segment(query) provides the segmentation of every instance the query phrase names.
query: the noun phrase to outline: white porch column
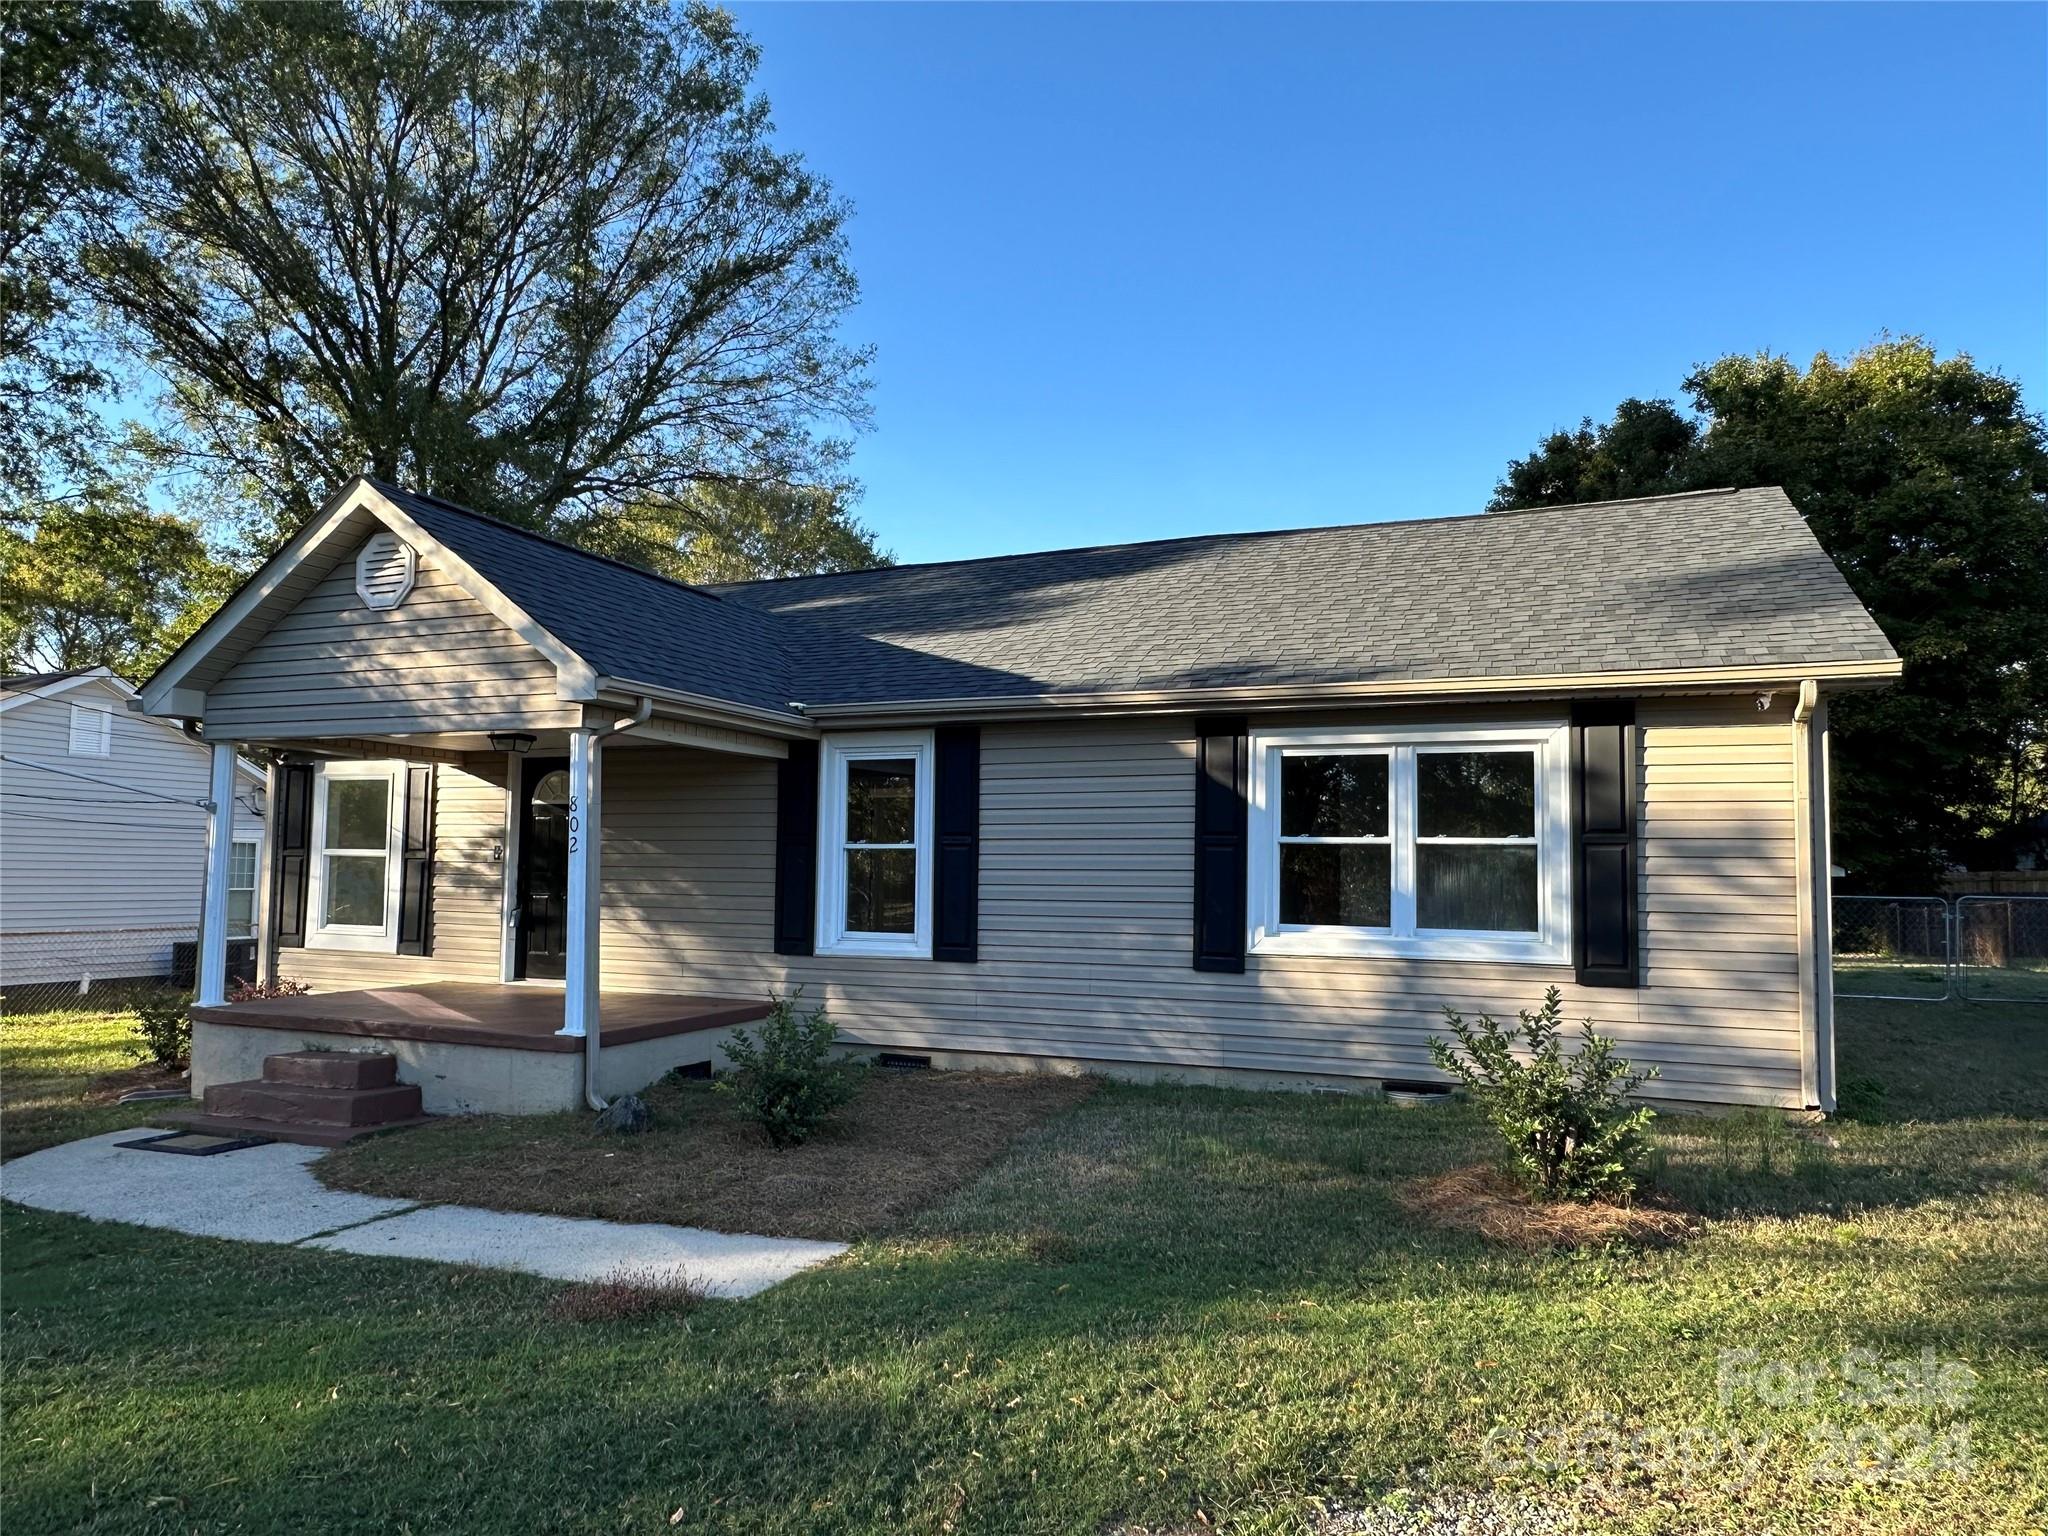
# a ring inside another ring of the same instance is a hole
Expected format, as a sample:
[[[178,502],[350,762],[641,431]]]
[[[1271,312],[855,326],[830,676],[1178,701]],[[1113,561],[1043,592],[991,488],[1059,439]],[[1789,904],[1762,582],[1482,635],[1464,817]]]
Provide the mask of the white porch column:
[[[237,751],[234,742],[212,744],[206,872],[198,952],[196,1002],[202,1006],[215,1006],[225,1002],[227,967],[227,915],[237,771]]]
[[[570,732],[569,751],[570,788],[564,1019],[562,1035],[581,1036],[598,1032],[600,1007],[601,781],[599,731],[580,727]]]

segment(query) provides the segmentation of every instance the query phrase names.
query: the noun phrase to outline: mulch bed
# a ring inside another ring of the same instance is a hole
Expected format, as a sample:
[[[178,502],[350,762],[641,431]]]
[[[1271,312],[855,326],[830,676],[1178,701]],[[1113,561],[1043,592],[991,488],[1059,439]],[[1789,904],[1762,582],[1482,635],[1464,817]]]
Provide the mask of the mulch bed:
[[[166,1069],[152,1062],[146,1062],[94,1078],[84,1091],[83,1102],[95,1105],[114,1104],[123,1094],[140,1090],[189,1090],[189,1068]]]
[[[1493,1165],[1476,1165],[1412,1181],[1396,1193],[1397,1201],[1409,1216],[1441,1228],[1473,1232],[1489,1241],[1527,1251],[1597,1247],[1617,1241],[1643,1246],[1666,1246],[1683,1241],[1698,1231],[1698,1218],[1671,1204],[1543,1201],[1530,1195],[1509,1175]]]
[[[588,1116],[466,1117],[337,1149],[314,1166],[330,1187],[393,1197],[634,1222],[666,1222],[721,1231],[848,1241],[889,1232],[975,1176],[1027,1131],[1093,1095],[1099,1080],[1050,1074],[926,1071],[871,1074],[856,1098],[804,1145],[779,1149],[707,1084],[664,1082],[645,1092],[655,1127],[638,1135],[594,1136]]]

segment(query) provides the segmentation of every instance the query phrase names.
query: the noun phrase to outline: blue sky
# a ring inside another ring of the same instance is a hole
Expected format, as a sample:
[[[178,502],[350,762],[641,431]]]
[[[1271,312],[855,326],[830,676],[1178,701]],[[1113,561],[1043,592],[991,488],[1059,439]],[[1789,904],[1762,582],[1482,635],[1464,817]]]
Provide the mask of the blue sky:
[[[851,244],[864,295],[847,335],[876,344],[876,424],[857,449],[863,515],[902,559],[938,559],[1081,543],[1478,510],[1510,455],[1630,394],[1673,396],[1690,365],[1728,351],[1847,352],[1885,330],[1919,333],[2021,380],[2036,410],[2048,403],[2048,15],[2043,6],[890,6],[739,3],[731,7],[758,42],[780,133],[856,205]]]

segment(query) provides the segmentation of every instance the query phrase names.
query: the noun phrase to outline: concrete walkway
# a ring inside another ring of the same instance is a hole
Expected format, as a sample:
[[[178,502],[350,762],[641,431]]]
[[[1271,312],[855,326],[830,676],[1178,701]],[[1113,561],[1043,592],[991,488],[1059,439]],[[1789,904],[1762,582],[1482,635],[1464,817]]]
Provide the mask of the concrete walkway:
[[[309,1170],[320,1149],[276,1143],[202,1158],[121,1149],[117,1145],[152,1133],[137,1127],[49,1148],[0,1165],[0,1198],[40,1209],[203,1236],[524,1271],[566,1281],[592,1281],[623,1273],[671,1280],[686,1278],[714,1296],[744,1298],[845,1251],[846,1244],[726,1234],[663,1224],[629,1224],[411,1202],[329,1190]]]

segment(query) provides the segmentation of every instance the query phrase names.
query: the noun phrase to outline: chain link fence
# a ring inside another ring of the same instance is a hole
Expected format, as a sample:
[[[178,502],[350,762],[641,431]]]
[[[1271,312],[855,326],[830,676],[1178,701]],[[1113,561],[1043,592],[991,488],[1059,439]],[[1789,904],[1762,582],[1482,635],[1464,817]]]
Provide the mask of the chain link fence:
[[[1963,895],[1955,898],[1956,994],[1970,1001],[2048,1003],[2048,896]]]
[[[1911,1001],[2048,1002],[2048,896],[1963,895],[1949,900],[1941,897],[1837,896],[1833,899],[1834,986],[1837,997]]]
[[[98,1011],[127,1007],[140,996],[163,990],[191,991],[194,983],[198,934],[196,927],[187,925],[106,929],[50,929],[0,933],[0,1012],[15,1015],[69,1010]],[[254,976],[254,940],[229,940],[229,976],[243,980]]]
[[[1834,992],[1840,997],[1940,1001],[1953,996],[1950,932],[1951,916],[1948,902],[1939,897],[1836,896],[1833,901]]]

